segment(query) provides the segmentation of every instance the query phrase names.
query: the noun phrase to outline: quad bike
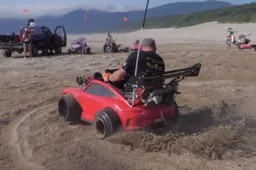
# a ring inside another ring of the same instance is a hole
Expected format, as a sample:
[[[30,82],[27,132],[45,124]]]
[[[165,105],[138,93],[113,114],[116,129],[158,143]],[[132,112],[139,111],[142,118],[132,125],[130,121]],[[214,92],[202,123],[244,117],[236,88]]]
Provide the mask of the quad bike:
[[[246,37],[252,34],[251,33],[247,35],[241,35],[239,36],[239,40],[237,41],[237,45],[238,49],[243,50],[251,50],[255,51],[256,49],[256,44],[248,44],[252,41]]]
[[[228,49],[230,48],[233,43],[238,49],[243,50],[256,50],[256,45],[250,44],[249,43],[251,40],[246,37],[252,34],[250,33],[246,35],[240,35],[238,40],[236,40],[234,33],[234,32],[238,32],[236,31],[232,31],[231,27],[230,29],[229,27],[228,32],[230,32],[230,33],[229,37],[228,35],[226,41],[226,45]]]
[[[186,77],[198,77],[202,64],[198,63],[187,68],[178,69],[165,72],[165,73],[153,76],[147,76],[143,74],[130,77],[125,83],[122,89],[118,88],[111,83],[104,81],[104,74],[99,73],[97,72],[90,76],[78,76],[76,80],[77,84],[81,86],[81,88],[67,88],[62,91],[60,99],[58,103],[58,115],[62,121],[69,122],[75,122],[81,120],[93,124],[96,136],[100,139],[103,139],[112,135],[121,128],[125,130],[141,130],[154,127],[173,123],[179,115],[179,109],[175,99],[176,95],[181,93],[178,90],[179,82]],[[105,73],[112,73],[117,69],[112,69],[110,70],[105,70]]]
[[[76,54],[78,53],[83,54],[89,54],[91,53],[91,49],[87,44],[86,39],[83,37],[82,37],[78,38],[79,39],[73,41],[71,44],[71,48],[67,50],[69,51],[66,53],[71,54],[73,54],[71,53]]]
[[[118,39],[114,39],[116,40],[112,40],[114,41],[109,43],[104,44],[103,51],[105,53],[110,53],[114,52],[114,53],[123,51],[124,52],[129,52],[130,50],[130,48],[129,47],[121,48],[121,44],[118,45],[114,42]]]

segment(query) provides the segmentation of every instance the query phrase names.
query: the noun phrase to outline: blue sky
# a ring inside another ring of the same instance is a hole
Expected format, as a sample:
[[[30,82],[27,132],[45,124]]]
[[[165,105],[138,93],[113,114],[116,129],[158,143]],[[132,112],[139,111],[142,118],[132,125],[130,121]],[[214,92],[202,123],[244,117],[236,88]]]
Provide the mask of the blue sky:
[[[90,9],[92,8],[97,9],[101,9],[111,11],[117,11],[130,10],[132,9],[137,10],[145,8],[146,0],[1,0],[0,11],[0,18],[19,17],[37,16],[44,15],[60,15],[78,8]],[[150,0],[149,8],[161,5],[168,3],[174,2],[189,1],[187,0]],[[256,0],[223,0],[234,4],[238,4],[249,3]],[[29,11],[28,13],[24,13],[22,9],[28,9]],[[188,0],[191,1],[205,1],[203,0]]]

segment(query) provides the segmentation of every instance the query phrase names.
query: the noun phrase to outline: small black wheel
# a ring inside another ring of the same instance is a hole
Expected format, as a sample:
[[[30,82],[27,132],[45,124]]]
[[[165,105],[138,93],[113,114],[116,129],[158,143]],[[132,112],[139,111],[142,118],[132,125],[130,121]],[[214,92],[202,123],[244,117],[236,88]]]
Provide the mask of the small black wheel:
[[[11,57],[12,55],[12,51],[6,50],[5,49],[2,53],[3,56],[6,57]]]
[[[49,54],[48,49],[44,49],[43,51],[42,49],[42,55],[48,56],[47,55]]]
[[[36,45],[32,45],[31,48],[31,56],[33,57],[37,57],[38,55],[38,49]]]
[[[131,52],[131,48],[129,47],[128,46],[125,50],[125,52]]]
[[[103,110],[98,112],[95,117],[94,122],[93,124],[96,131],[96,135],[99,139],[103,139],[108,137],[112,135],[119,127],[121,124],[121,122],[116,112],[111,109],[105,109]]]
[[[88,54],[91,54],[91,48],[89,46],[86,50],[87,55]]]
[[[55,53],[57,54],[61,54],[62,50],[62,47],[58,47],[56,48],[55,49]]]
[[[113,52],[113,46],[107,46],[106,48],[106,52],[109,53]]]
[[[80,115],[81,117],[82,110],[75,98],[71,95],[70,94],[66,94],[61,97],[58,103],[58,112],[60,119],[67,122],[76,121],[80,120]]]
[[[71,53],[71,49],[68,49],[67,54],[71,55],[72,51]]]

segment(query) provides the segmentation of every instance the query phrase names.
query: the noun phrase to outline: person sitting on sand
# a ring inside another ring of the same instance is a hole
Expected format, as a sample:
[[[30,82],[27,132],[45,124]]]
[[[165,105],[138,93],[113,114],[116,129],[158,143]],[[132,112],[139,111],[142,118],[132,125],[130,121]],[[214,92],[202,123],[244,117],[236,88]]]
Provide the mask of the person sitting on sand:
[[[112,35],[110,35],[110,31],[107,31],[107,34],[105,38],[105,43],[103,48],[105,49],[103,49],[105,53],[106,49],[106,48],[108,44],[112,44],[115,52],[117,47],[113,39]]]
[[[142,51],[140,51],[138,63],[137,73],[138,75],[144,73],[147,75],[151,75],[164,73],[165,69],[165,65],[163,60],[161,56],[159,56],[156,52],[157,47],[156,46],[155,40],[154,40],[150,38],[145,38],[141,43]],[[113,73],[112,74],[108,73],[103,73],[103,77],[105,82],[109,82],[115,85],[115,83],[123,80],[124,79],[128,79],[135,74],[136,61],[137,57],[137,52],[133,52],[131,53],[130,53],[122,67]]]

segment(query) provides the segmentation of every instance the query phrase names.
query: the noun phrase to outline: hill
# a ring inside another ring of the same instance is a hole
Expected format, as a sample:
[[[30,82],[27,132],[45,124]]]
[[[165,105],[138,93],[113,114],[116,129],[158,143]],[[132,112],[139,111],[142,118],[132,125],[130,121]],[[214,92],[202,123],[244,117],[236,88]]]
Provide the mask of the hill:
[[[129,20],[126,24],[132,23],[140,20],[143,18],[144,10],[139,11],[117,12],[110,12],[95,10],[85,10],[79,9],[57,17],[47,16],[43,16],[36,19],[36,25],[47,25],[50,29],[54,29],[58,25],[64,25],[68,33],[72,33],[97,32],[105,32],[109,28],[117,28],[124,23],[123,18],[128,16]],[[197,12],[228,7],[232,7],[233,5],[229,3],[220,1],[209,0],[202,2],[183,2],[171,3],[157,7],[149,9],[148,13],[148,17],[156,17],[170,15],[181,15],[188,14],[193,12]],[[6,33],[17,32],[22,25],[26,24],[26,21],[19,19],[0,19],[1,25],[0,29],[0,33]],[[85,12],[87,16],[86,20],[84,20],[84,16]]]
[[[243,23],[256,22],[256,3],[252,3],[250,4],[239,5],[235,6],[226,8],[218,9],[202,12],[197,12],[189,14],[183,15],[164,16],[160,17],[151,17],[147,18],[145,25],[145,28],[168,28],[172,27],[176,28],[190,26],[208,22],[216,21],[220,23]],[[122,25],[119,29],[115,29],[115,31],[124,32],[129,31],[133,31],[139,29],[140,29],[142,21],[137,21],[139,22],[129,23],[131,24]]]

